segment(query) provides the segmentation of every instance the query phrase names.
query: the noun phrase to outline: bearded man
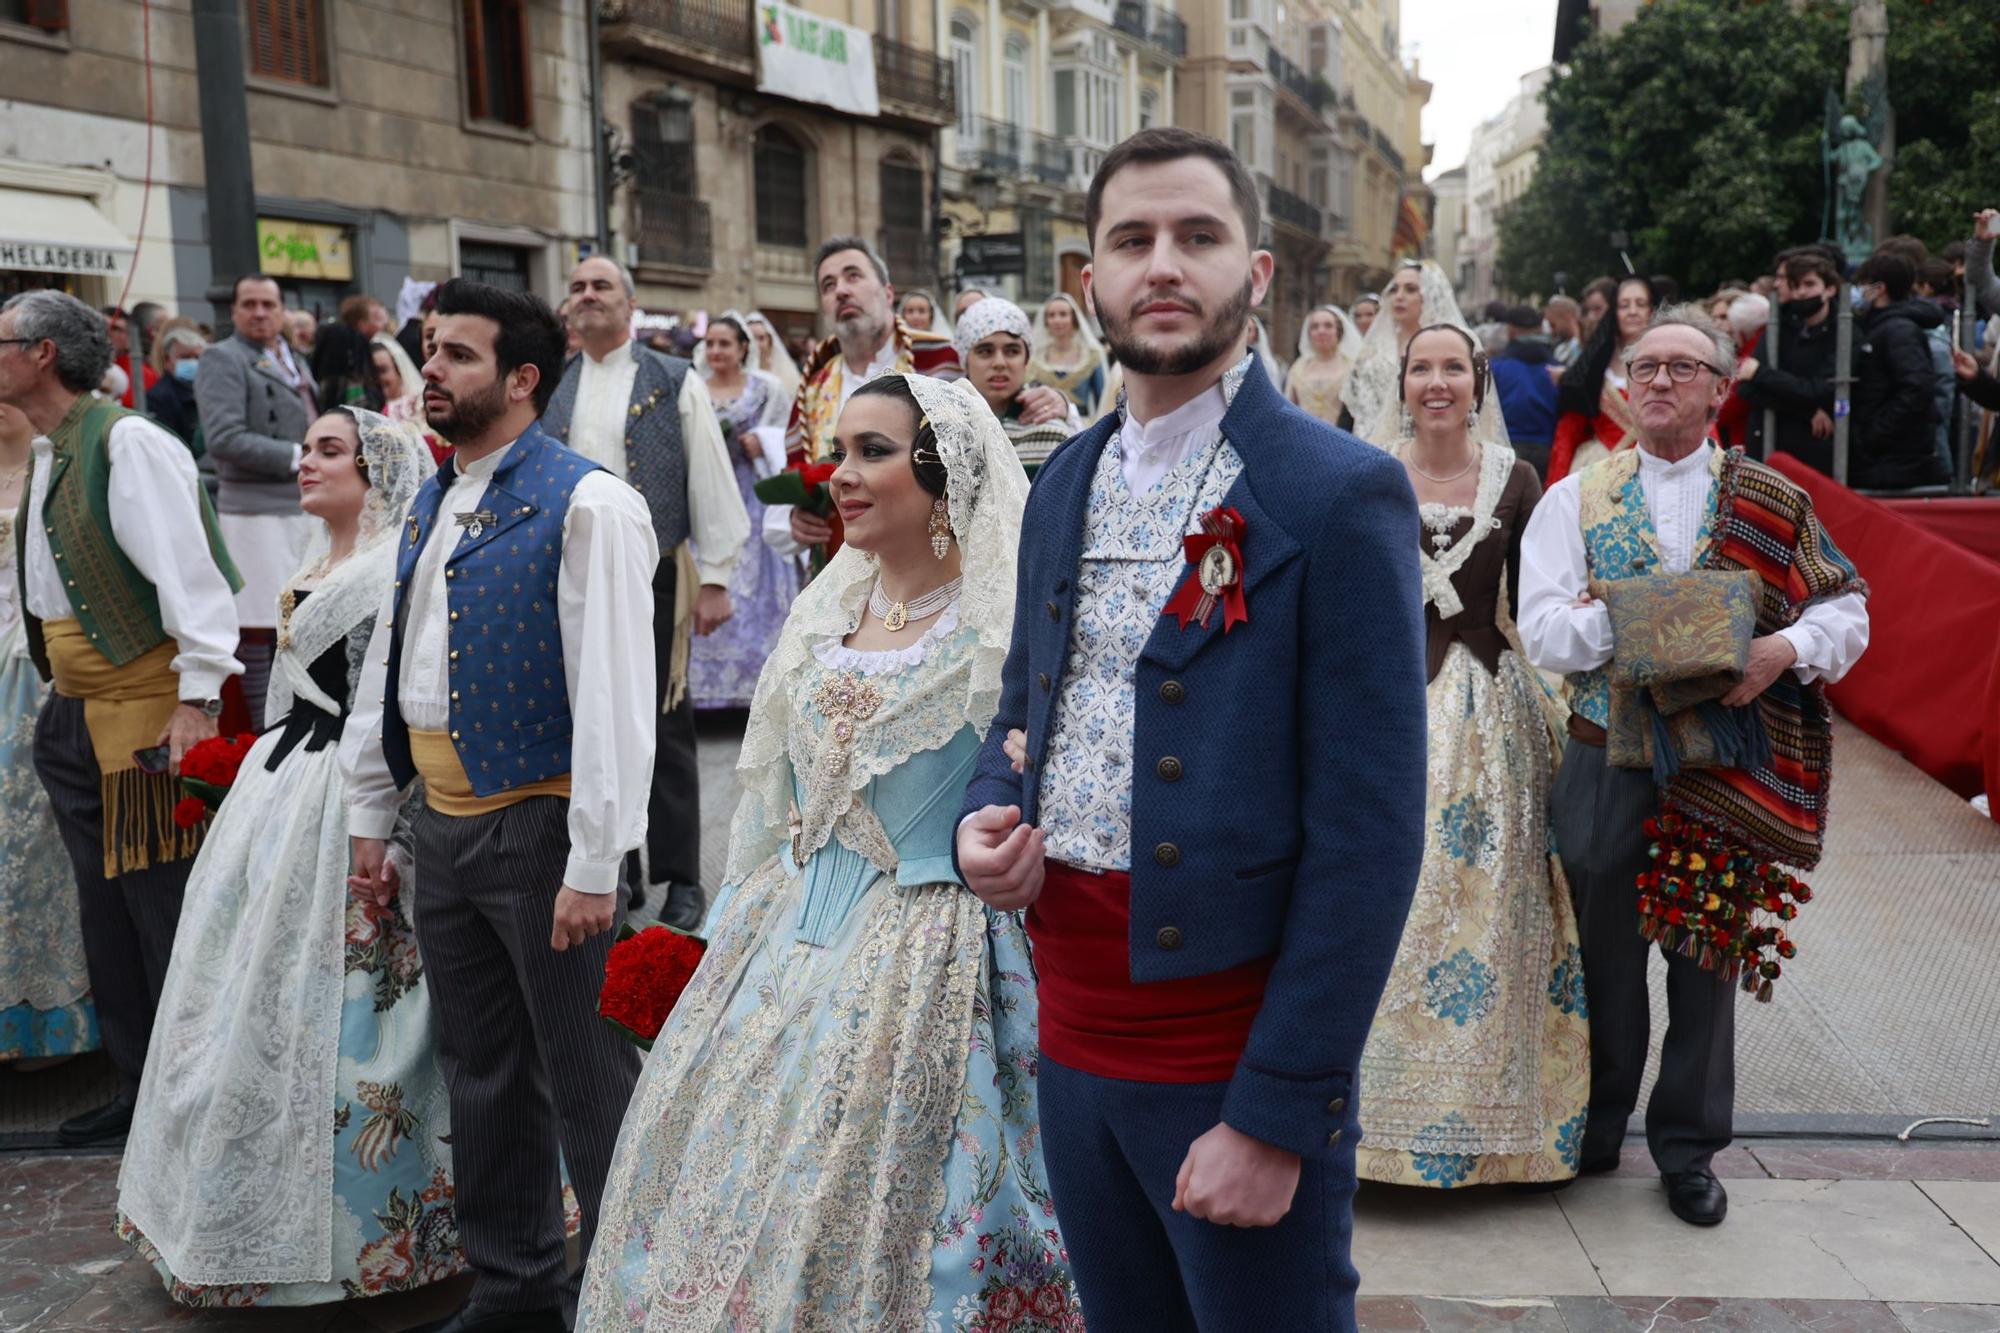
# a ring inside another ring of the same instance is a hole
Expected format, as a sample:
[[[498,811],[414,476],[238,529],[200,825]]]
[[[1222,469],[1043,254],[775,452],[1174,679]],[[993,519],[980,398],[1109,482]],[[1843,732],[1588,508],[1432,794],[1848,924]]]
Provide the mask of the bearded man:
[[[1424,846],[1426,681],[1417,506],[1400,463],[1286,402],[1247,350],[1248,313],[1271,282],[1255,181],[1226,145],[1182,129],[1149,128],[1107,153],[1088,192],[1086,292],[1126,375],[1122,408],[1056,450],[1038,474],[1023,523],[1016,616],[997,717],[968,790],[955,850],[964,881],[996,910],[1026,909],[1038,973],[1041,1122],[1052,1193],[1092,1332],[1206,1328],[1353,1329],[1357,1275],[1349,1258],[1357,1133],[1355,1071],[1402,933]]]

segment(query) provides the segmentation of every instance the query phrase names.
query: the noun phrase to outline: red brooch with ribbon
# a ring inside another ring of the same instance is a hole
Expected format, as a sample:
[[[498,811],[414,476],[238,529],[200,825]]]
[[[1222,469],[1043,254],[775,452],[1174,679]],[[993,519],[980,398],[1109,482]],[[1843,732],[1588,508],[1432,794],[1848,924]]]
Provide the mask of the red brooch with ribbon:
[[[1225,635],[1237,622],[1247,623],[1247,602],[1242,583],[1243,560],[1240,546],[1248,528],[1241,514],[1232,507],[1216,507],[1201,518],[1202,531],[1184,538],[1185,559],[1195,567],[1193,576],[1185,581],[1161,613],[1178,617],[1182,630],[1193,620],[1206,630],[1217,604],[1223,606]]]

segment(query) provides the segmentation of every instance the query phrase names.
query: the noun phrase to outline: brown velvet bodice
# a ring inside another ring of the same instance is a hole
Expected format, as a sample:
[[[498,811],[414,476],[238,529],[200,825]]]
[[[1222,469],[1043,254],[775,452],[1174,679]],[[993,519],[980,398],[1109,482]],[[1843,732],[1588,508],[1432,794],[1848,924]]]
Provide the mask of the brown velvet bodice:
[[[1532,466],[1517,458],[1492,515],[1499,523],[1478,535],[1478,544],[1451,580],[1464,606],[1456,616],[1441,618],[1435,605],[1425,604],[1427,639],[1427,681],[1436,679],[1452,641],[1462,642],[1490,673],[1497,672],[1500,655],[1510,647],[1497,622],[1503,576],[1510,608],[1518,608],[1520,545],[1527,523],[1541,495],[1541,484]],[[1452,545],[1469,539],[1474,518],[1465,515],[1451,528]],[[1427,525],[1421,530],[1426,556],[1435,553],[1430,544],[1434,533]]]

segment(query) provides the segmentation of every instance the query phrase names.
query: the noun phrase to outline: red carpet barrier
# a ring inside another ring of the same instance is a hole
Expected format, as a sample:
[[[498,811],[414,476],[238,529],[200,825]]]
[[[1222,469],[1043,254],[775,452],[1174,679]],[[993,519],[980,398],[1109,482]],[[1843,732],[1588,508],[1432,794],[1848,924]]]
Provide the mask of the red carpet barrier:
[[[1964,797],[2000,789],[2000,566],[1868,499],[1780,452],[1767,461],[1811,495],[1821,521],[1870,586],[1871,645],[1847,677],[1829,691],[1836,708],[1861,728]]]
[[[1932,532],[2000,564],[2000,498],[1952,498],[1881,498],[1876,503]]]

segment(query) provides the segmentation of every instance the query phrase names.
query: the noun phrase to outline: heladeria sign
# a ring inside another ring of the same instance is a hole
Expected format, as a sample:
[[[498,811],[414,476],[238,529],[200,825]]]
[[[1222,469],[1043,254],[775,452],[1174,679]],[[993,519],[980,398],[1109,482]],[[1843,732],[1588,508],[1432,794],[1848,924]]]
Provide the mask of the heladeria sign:
[[[104,247],[10,240],[0,236],[0,270],[20,270],[114,277],[120,274],[129,253]]]

